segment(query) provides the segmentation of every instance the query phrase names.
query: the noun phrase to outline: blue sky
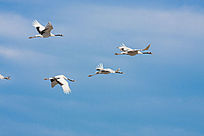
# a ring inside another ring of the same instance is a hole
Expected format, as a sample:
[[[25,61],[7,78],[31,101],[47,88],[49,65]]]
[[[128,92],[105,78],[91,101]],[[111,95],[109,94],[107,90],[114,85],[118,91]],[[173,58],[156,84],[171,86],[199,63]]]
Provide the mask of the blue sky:
[[[204,72],[203,54],[204,16],[204,2],[200,0],[148,0],[140,1],[136,0],[122,1],[95,1],[91,0],[77,1],[66,0],[56,1],[47,1],[9,0],[5,1],[0,0],[0,73],[4,75],[11,75],[13,80],[0,82],[0,136],[7,136],[82,136],[165,136],[204,136],[204,107],[204,95],[203,90]],[[28,37],[37,34],[36,30],[32,26],[32,22],[36,19],[45,26],[50,20],[54,27],[53,33],[63,33],[64,37],[28,40]],[[133,48],[145,48],[145,41],[151,41],[152,45],[150,49],[154,54],[150,56],[115,56],[114,53],[118,51],[116,47],[123,43]],[[42,80],[46,77],[50,77],[59,74],[63,74],[77,82],[69,84],[73,92],[69,95],[65,95],[60,87],[51,88],[49,82]],[[116,69],[120,67],[125,74],[100,75],[90,78],[86,77],[95,71],[95,66],[103,62],[105,67]]]

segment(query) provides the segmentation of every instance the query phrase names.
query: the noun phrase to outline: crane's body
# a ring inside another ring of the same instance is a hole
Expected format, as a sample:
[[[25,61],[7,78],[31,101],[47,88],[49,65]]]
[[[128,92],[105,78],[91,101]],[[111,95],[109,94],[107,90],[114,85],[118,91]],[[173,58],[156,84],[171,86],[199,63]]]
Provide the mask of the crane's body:
[[[97,70],[95,74],[90,75],[87,77],[91,77],[98,74],[105,74],[116,73],[123,74],[123,72],[120,72],[120,68],[119,68],[116,70],[114,70],[109,68],[105,68],[104,69],[103,64],[99,64],[96,68],[96,70]]]
[[[128,47],[124,44],[123,44],[120,46],[116,48],[120,49],[121,53],[115,53],[115,55],[127,55],[134,56],[138,54],[152,54],[152,52],[144,52],[144,51],[149,49],[151,45],[152,44],[148,44],[148,46],[144,49],[133,49]]]
[[[29,37],[29,39],[41,37],[39,38],[45,38],[59,36],[64,36],[61,34],[52,34],[51,31],[53,28],[52,24],[49,22],[48,23],[45,27],[42,25],[36,20],[33,22],[33,26],[35,27],[39,34],[32,37]]]
[[[76,81],[74,80],[72,80],[68,78],[63,75],[59,75],[54,77],[48,78],[43,79],[46,80],[50,80],[51,82],[51,87],[54,88],[58,83],[62,88],[64,93],[67,94],[71,93],[71,90],[67,81],[65,80],[68,80],[74,82]]]

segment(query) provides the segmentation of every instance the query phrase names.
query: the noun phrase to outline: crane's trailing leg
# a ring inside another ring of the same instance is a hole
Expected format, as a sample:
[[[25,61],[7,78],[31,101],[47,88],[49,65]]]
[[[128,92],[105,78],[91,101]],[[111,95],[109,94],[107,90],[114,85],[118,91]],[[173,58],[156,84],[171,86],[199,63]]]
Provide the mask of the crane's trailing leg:
[[[34,35],[36,36],[29,37],[29,39],[41,37],[42,38],[44,36],[40,35]]]
[[[93,75],[88,75],[88,77],[91,77],[97,74],[91,74]]]
[[[115,53],[115,55],[127,55],[127,53],[126,52],[123,52],[119,53]]]

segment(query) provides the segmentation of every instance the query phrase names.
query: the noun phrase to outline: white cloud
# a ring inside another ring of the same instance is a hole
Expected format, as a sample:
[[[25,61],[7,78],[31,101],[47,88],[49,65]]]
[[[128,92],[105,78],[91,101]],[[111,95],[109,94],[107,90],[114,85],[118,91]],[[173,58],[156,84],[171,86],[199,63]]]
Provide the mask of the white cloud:
[[[29,25],[31,25],[31,24],[27,19],[20,15],[12,13],[4,13],[0,12],[0,21],[1,19],[0,24],[1,27],[0,32],[0,36],[7,37],[11,39],[16,38],[24,38],[28,35],[25,34],[29,32]]]
[[[89,52],[93,53],[95,56],[104,55],[104,53],[110,54],[113,49],[121,43],[124,42],[129,46],[133,48],[144,48],[144,41],[149,40],[152,44],[151,50],[152,50],[154,57],[159,57],[152,61],[155,61],[160,63],[183,64],[187,64],[195,65],[195,59],[199,59],[202,58],[203,54],[201,51],[204,47],[200,45],[202,41],[204,33],[204,15],[189,8],[183,8],[164,10],[160,9],[136,8],[129,8],[109,6],[87,5],[79,5],[75,6],[69,6],[61,10],[56,12],[56,20],[60,21],[59,29],[71,40],[78,44],[86,47],[91,49]],[[195,48],[199,49],[193,57],[185,54],[192,54],[192,52]],[[174,54],[172,56],[172,50]],[[66,13],[66,16],[63,14]]]
[[[95,32],[98,34],[102,33],[105,31],[116,31],[116,32],[120,31],[125,33],[128,32],[138,33],[145,32],[148,34],[150,33],[156,35],[169,34],[173,34],[173,35],[177,34],[181,36],[197,36],[201,37],[201,34],[204,34],[204,31],[202,31],[204,28],[204,15],[187,9],[162,10],[152,9],[142,9],[140,8],[134,9],[118,7],[98,6],[84,6],[69,7],[58,13],[61,14],[59,18],[63,19],[66,24],[71,22],[75,30],[80,30],[82,33],[89,34],[89,32]],[[61,13],[67,13],[69,17],[62,15]]]
[[[3,46],[0,46],[0,56],[6,59],[8,59],[15,62],[22,62],[28,64],[36,65],[36,63],[42,63],[47,61],[48,60],[52,60],[52,63],[55,64],[55,61],[57,58],[51,55],[49,55],[42,53],[29,50],[21,49],[8,48]]]

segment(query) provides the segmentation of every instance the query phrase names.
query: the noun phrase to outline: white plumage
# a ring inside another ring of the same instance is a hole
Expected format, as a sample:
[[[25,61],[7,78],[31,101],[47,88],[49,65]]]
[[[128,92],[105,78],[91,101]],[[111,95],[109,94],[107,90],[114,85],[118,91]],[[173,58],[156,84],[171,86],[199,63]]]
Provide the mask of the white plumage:
[[[121,53],[115,53],[115,55],[127,55],[134,56],[138,54],[152,54],[152,52],[142,52],[148,50],[150,48],[151,44],[147,44],[149,45],[144,49],[132,49],[128,47],[124,44],[120,45],[122,46],[116,47],[120,49]]]
[[[39,30],[42,31],[46,28],[42,25],[36,20],[34,20],[32,25],[36,28],[39,27]],[[49,22],[48,21],[48,23],[49,23]]]
[[[51,31],[53,28],[52,24],[50,23],[52,22],[48,22],[48,23],[45,27],[42,25],[36,20],[33,21],[33,26],[35,27],[39,34],[40,35],[36,35],[32,37],[29,37],[29,39],[40,37],[41,38],[45,38],[57,36],[64,36],[61,34],[52,34]]]
[[[71,90],[67,81],[65,80],[68,80],[74,82],[76,81],[74,80],[72,80],[68,78],[63,75],[59,75],[54,77],[48,78],[43,79],[46,80],[50,80],[51,82],[51,86],[52,88],[56,86],[58,83],[62,88],[64,93],[67,94],[71,93]]]
[[[98,74],[105,74],[116,73],[123,74],[123,72],[120,72],[120,68],[119,68],[116,70],[115,70],[108,68],[104,68],[102,63],[101,63],[97,66],[96,67],[97,72],[95,74],[89,75],[87,76],[90,77],[91,77]]]

